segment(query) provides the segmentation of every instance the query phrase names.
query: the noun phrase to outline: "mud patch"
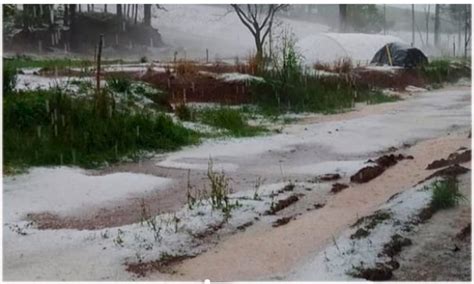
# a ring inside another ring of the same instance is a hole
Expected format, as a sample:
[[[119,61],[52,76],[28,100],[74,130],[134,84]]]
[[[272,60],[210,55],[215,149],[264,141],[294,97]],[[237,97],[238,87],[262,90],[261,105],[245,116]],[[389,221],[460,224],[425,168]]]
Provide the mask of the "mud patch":
[[[408,238],[404,237],[398,234],[396,234],[391,237],[391,241],[389,243],[385,244],[383,249],[382,254],[388,256],[392,258],[397,255],[402,251],[403,247],[412,245],[412,241]]]
[[[456,236],[456,239],[461,241],[470,240],[471,234],[471,223],[470,223],[462,229]]]
[[[332,186],[332,187],[330,192],[334,194],[338,193],[343,190],[349,187],[348,185],[340,183],[334,183]]]
[[[247,222],[241,225],[236,227],[237,230],[243,231],[247,228],[253,225],[253,223],[254,222],[251,221]]]
[[[288,216],[290,217],[284,217],[277,219],[274,223],[273,221],[272,227],[277,227],[282,226],[287,224],[293,219],[295,218],[292,216]]]
[[[171,255],[165,254],[158,260],[146,262],[130,263],[126,263],[126,271],[134,274],[140,277],[145,277],[149,273],[154,271],[158,271],[162,273],[172,274],[176,272],[173,269],[174,266],[182,262],[187,259],[193,258],[197,255]]]
[[[393,267],[387,265],[382,263],[377,263],[375,267],[369,268],[362,268],[360,267],[355,269],[356,272],[351,275],[358,278],[362,278],[371,281],[384,281],[389,280],[391,279],[393,275],[392,271]]]
[[[357,220],[351,227],[352,228],[360,226],[363,224],[365,225],[361,228],[360,228],[354,233],[349,237],[352,239],[357,239],[364,238],[370,235],[371,230],[372,230],[379,224],[386,220],[390,219],[393,216],[390,212],[382,210],[377,210],[379,211],[374,212],[374,214],[362,217]]]
[[[284,199],[280,200],[276,203],[272,203],[272,204],[269,210],[266,211],[266,214],[269,215],[273,215],[278,212],[282,210],[291,205],[299,200],[299,197],[296,195],[292,195]]]

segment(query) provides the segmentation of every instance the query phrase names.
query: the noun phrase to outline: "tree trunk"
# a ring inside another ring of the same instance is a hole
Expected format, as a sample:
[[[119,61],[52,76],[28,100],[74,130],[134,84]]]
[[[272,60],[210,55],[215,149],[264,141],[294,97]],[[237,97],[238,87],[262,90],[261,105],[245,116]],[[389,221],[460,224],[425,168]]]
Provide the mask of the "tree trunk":
[[[76,9],[77,5],[75,4],[70,4],[69,7],[70,15],[69,20],[70,30],[69,37],[69,41],[71,49],[76,49],[77,47],[77,42],[75,37],[76,33]]]
[[[144,24],[147,26],[151,26],[151,11],[152,5],[150,4],[144,4]]]
[[[346,32],[347,18],[347,4],[339,4],[339,31],[342,32]]]
[[[116,11],[117,17],[121,18],[123,17],[122,12],[122,6],[121,4],[117,4],[116,7]]]
[[[134,23],[137,24],[138,16],[138,4],[135,4],[135,8],[134,13],[135,11],[134,16]]]
[[[429,42],[429,26],[430,10],[430,4],[428,4],[428,7],[426,17],[426,40],[425,42],[427,46]]]
[[[440,12],[440,4],[436,4],[435,7],[435,14],[434,31],[434,43],[436,47],[439,47],[439,38],[440,20],[439,16]]]
[[[412,4],[412,39],[411,46],[414,46],[415,44],[415,15],[414,4]]]
[[[70,25],[69,24],[69,5],[67,4],[64,5],[64,9],[63,24],[66,26]]]

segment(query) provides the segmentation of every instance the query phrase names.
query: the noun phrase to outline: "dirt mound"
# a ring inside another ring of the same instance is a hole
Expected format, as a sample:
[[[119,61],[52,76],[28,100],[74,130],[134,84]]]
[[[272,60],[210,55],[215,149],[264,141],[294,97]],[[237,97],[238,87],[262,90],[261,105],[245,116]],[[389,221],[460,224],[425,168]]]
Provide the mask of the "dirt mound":
[[[376,163],[376,165],[371,166],[367,166],[361,169],[355,174],[350,177],[351,182],[361,183],[365,183],[377,177],[383,173],[386,169],[393,166],[402,160],[407,159],[413,159],[413,156],[405,156],[401,154],[396,155],[392,154],[388,155],[384,155],[378,158],[374,161],[370,160],[366,161],[369,162]]]
[[[335,183],[332,185],[331,192],[331,193],[335,194],[349,187],[348,185],[340,183]]]
[[[456,164],[460,164],[471,161],[471,150],[467,150],[463,152],[455,152],[450,154],[447,159],[444,159],[436,160],[429,164],[426,169],[430,170],[448,166]]]
[[[349,178],[351,182],[361,183],[365,183],[373,179],[382,174],[385,170],[385,168],[378,165],[374,165],[376,166],[368,166],[361,169],[355,174]]]
[[[272,227],[278,227],[289,223],[293,218],[293,216],[288,216],[290,217],[285,217],[278,219],[274,222],[273,221]]]
[[[420,184],[426,181],[435,177],[443,177],[447,178],[452,177],[456,177],[459,175],[464,174],[470,171],[470,169],[461,166],[457,164],[455,164],[450,166],[443,169],[437,171],[430,175],[426,178],[419,182],[418,184]]]
[[[276,204],[272,204],[270,210],[266,211],[266,214],[271,215],[273,215],[278,212],[291,205],[299,200],[298,196],[294,195],[292,195],[284,199],[278,201]]]
[[[384,281],[389,280],[392,278],[393,274],[392,272],[393,268],[382,263],[377,263],[375,267],[369,268],[357,268],[357,271],[353,276],[371,281]]]
[[[340,179],[342,177],[339,174],[335,173],[330,173],[328,174],[321,175],[317,177],[316,176],[316,180],[323,181],[332,181]]]
[[[146,262],[130,263],[126,263],[126,271],[133,273],[140,277],[145,277],[149,273],[154,271],[158,271],[162,273],[173,273],[173,267],[178,264],[187,259],[195,257],[194,255],[164,255],[158,260]]]

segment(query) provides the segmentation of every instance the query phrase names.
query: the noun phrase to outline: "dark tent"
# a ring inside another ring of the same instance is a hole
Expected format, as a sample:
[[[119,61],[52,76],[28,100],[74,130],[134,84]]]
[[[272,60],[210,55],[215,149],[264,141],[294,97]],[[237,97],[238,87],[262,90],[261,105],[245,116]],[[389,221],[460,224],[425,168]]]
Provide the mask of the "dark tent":
[[[421,50],[401,43],[388,43],[378,51],[372,59],[371,64],[382,65],[399,66],[407,68],[410,68],[418,66],[428,62],[428,60]]]

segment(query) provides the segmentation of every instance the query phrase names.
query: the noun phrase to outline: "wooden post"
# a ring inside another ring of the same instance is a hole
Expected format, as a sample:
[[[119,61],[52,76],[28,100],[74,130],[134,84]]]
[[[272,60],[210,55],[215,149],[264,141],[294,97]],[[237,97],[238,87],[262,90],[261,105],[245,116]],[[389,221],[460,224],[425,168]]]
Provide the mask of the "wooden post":
[[[209,51],[206,47],[206,63],[210,62],[209,61]]]
[[[102,49],[103,39],[103,34],[101,34],[99,40],[97,56],[97,61],[96,80],[96,87],[97,95],[99,95],[100,91],[100,78],[101,60]]]

